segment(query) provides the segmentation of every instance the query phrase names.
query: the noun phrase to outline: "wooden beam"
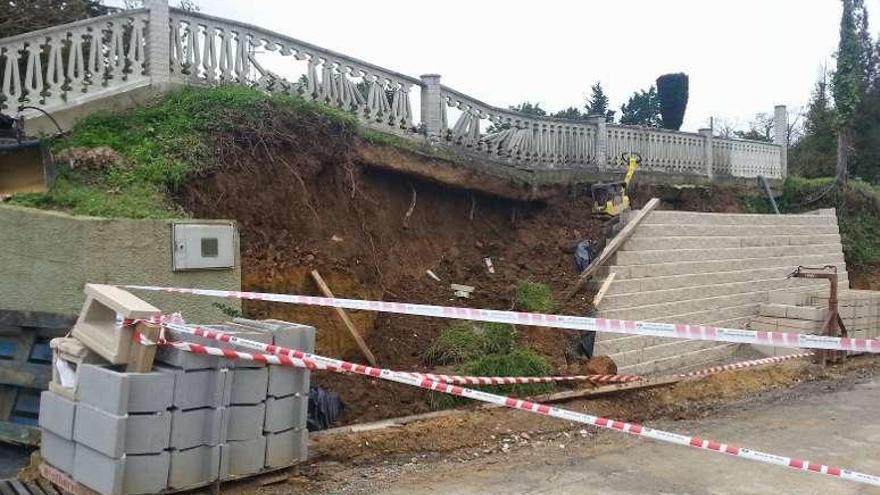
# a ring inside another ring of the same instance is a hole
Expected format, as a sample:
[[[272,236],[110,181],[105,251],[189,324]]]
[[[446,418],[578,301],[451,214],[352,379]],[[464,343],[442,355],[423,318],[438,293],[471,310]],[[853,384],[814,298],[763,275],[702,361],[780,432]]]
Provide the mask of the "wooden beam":
[[[676,384],[685,378],[678,376],[664,376],[666,377],[648,378],[633,382],[612,384],[591,388],[564,391],[535,397],[531,398],[535,401],[544,403],[564,401],[572,399],[597,396],[629,390],[646,389]]]
[[[603,282],[599,290],[595,296],[592,303],[594,308],[598,308],[598,306],[610,287],[611,284],[616,277],[616,273],[611,273]]]
[[[651,198],[644,206],[605,247],[601,253],[582,271],[574,285],[565,296],[566,300],[570,299],[580,291],[586,283],[595,273],[622,245],[632,234],[635,229],[647,215],[659,205],[660,201],[658,198]]]
[[[5,421],[0,421],[0,443],[8,443],[16,445],[35,446],[39,445],[40,439],[40,430],[38,427]]]
[[[131,343],[126,372],[137,373],[147,373],[152,371],[153,364],[157,348],[157,345],[143,345],[135,338]],[[160,335],[161,329],[158,325],[147,323],[138,323],[135,328],[135,331],[140,333],[149,340],[156,343]]]
[[[378,366],[377,361],[375,357],[345,311],[341,308],[333,308],[337,314],[349,331],[359,347],[361,351],[368,361],[373,366]],[[325,297],[332,298],[336,298],[317,270],[312,270],[311,275],[318,287]]]

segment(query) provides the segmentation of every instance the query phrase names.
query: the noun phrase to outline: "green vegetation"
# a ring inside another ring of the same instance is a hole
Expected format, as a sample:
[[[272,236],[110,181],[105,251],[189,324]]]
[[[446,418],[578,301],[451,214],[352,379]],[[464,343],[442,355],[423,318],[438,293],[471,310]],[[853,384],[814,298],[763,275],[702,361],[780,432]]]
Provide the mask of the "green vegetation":
[[[529,349],[520,348],[506,353],[491,354],[465,364],[455,369],[457,373],[468,376],[551,376],[554,368],[539,354]],[[551,392],[556,387],[551,383],[540,383],[538,384],[525,384],[479,387],[474,388],[501,395],[511,395],[519,397],[526,397]],[[429,397],[429,404],[434,409],[440,409],[454,407],[469,402],[467,399],[447,394],[431,393]]]
[[[836,188],[818,202],[805,206],[803,202],[832,183],[833,178],[805,179],[791,176],[785,181],[782,194],[776,199],[781,213],[794,213],[817,208],[836,208],[845,258],[850,268],[864,268],[880,266],[880,191],[877,187],[863,181],[851,180]],[[750,196],[743,199],[742,203],[746,211],[757,213],[770,213],[771,209],[765,196]]]
[[[62,209],[76,214],[111,217],[152,218],[180,217],[186,215],[168,200],[168,195],[177,191],[192,178],[211,169],[216,163],[216,145],[219,138],[237,133],[244,129],[259,129],[261,124],[291,114],[318,117],[343,128],[357,130],[355,115],[325,105],[290,96],[271,96],[257,90],[233,85],[210,89],[186,88],[164,95],[152,105],[117,114],[101,113],[90,116],[78,123],[69,135],[52,143],[53,152],[61,155],[83,149],[106,148],[113,150],[118,157],[115,161],[98,165],[59,163],[59,179],[49,192],[43,193],[14,195],[9,202],[13,204],[50,209]]]
[[[546,313],[552,311],[555,307],[551,289],[545,284],[523,280],[518,283],[516,288],[515,305],[518,309],[526,311]]]
[[[456,323],[444,329],[432,343],[425,355],[426,362],[433,365],[458,364],[477,359],[488,354],[509,352],[514,348],[516,333],[513,325],[494,323],[472,322],[468,321]]]

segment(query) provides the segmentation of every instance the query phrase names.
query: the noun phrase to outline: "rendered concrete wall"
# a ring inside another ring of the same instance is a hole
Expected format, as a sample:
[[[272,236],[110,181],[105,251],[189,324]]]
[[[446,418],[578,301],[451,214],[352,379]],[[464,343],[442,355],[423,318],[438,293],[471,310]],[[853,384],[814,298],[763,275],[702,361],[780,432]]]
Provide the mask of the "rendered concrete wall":
[[[76,315],[84,302],[83,286],[87,283],[113,284],[118,283],[239,290],[241,278],[238,239],[235,246],[236,260],[234,269],[172,272],[172,221],[93,218],[0,204],[0,265],[3,275],[0,279],[0,310],[35,311]],[[206,323],[223,321],[225,316],[210,304],[218,301],[206,298],[173,296],[153,293],[137,293],[140,297],[164,311],[181,311],[188,320]],[[239,309],[238,300],[224,300],[223,304]],[[225,222],[229,221],[196,220],[200,223]]]

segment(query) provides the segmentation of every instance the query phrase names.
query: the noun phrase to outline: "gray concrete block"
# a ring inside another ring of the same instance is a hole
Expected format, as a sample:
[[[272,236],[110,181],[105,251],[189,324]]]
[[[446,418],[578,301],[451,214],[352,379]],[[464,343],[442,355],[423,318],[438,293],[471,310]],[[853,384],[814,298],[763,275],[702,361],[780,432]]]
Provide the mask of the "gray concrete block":
[[[202,445],[217,445],[223,442],[223,409],[213,408],[203,408],[188,410],[176,410],[172,412],[170,447],[175,449],[182,450]]]
[[[295,395],[282,398],[267,398],[266,405],[266,413],[264,427],[264,431],[274,433],[286,430],[306,427],[308,402],[308,396],[302,395]]]
[[[222,332],[230,334],[240,338],[267,344],[272,344],[272,335],[260,329],[238,324],[226,324],[224,325],[210,325],[206,327]],[[231,368],[256,368],[265,367],[265,364],[251,361],[235,360],[227,360],[220,360],[220,366]],[[219,342],[215,341],[217,347],[246,352],[257,352],[253,349],[235,345],[225,342]]]
[[[163,491],[167,484],[170,461],[170,455],[166,452],[150,455],[132,455],[117,459],[106,456],[81,444],[77,444],[74,462],[73,478],[77,481],[103,495],[129,495],[152,494]]]
[[[39,416],[38,422],[40,427],[68,440],[73,440],[73,429],[74,423],[75,403],[61,396],[49,391],[45,391],[41,393]]]
[[[231,389],[230,393],[229,404],[257,404],[262,402],[266,399],[269,375],[269,371],[266,367],[260,368],[242,368],[240,367],[230,371],[231,375]]]
[[[286,467],[298,462],[302,462],[307,460],[308,445],[308,430],[304,429],[294,429],[276,433],[271,433],[266,435],[266,446],[265,467],[270,468]]]
[[[131,412],[136,413],[155,412],[167,409],[171,406],[174,387],[174,376],[166,373],[129,373],[116,371],[110,368],[88,364],[84,364],[78,369],[77,400],[91,405],[110,414],[123,415]]]
[[[178,409],[192,409],[208,407],[220,407],[225,404],[227,372],[223,370],[195,370],[189,371],[177,368],[168,367],[163,365],[155,368],[157,372],[173,377],[174,383],[172,404]]]
[[[224,423],[226,426],[226,435],[225,437],[227,441],[236,441],[249,440],[261,436],[263,431],[263,425],[265,414],[265,404],[261,403],[256,405],[237,405],[229,406],[224,409],[224,413],[227,417]]]
[[[229,442],[222,446],[221,465],[221,475],[222,479],[227,479],[254,474],[260,472],[263,468],[265,462],[266,442],[266,438],[261,436],[252,440]]]
[[[41,435],[40,453],[43,459],[53,466],[64,472],[69,474],[73,472],[75,451],[76,444],[72,441],[57,435],[47,430],[42,430]]]
[[[157,413],[120,416],[110,414],[83,403],[77,403],[74,427],[74,438],[77,443],[81,443],[110,457],[118,458],[126,454],[146,454],[159,453],[168,447],[171,428],[171,415],[167,410]]]
[[[155,357],[156,362],[179,368],[186,370],[217,369],[219,365],[218,357],[189,352],[174,348],[168,347],[160,347]]]
[[[303,368],[295,368],[276,366],[271,366],[269,370],[268,391],[267,395],[277,398],[295,394],[307,394],[309,389],[311,371]]]
[[[201,446],[185,450],[173,450],[169,453],[171,457],[168,481],[168,489],[179,490],[192,488],[210,483],[217,479],[219,475],[221,452],[221,446]]]

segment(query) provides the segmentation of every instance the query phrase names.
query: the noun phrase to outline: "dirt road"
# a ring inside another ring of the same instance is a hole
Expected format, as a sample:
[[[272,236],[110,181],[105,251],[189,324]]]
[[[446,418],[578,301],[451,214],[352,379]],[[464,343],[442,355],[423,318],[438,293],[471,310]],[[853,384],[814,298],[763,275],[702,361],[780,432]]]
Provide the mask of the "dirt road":
[[[386,483],[373,481],[370,487],[350,487],[352,492],[392,495],[553,493],[558,494],[592,493],[615,494],[720,494],[821,493],[825,495],[875,493],[870,487],[817,475],[797,472],[709,453],[627,437],[610,432],[582,436],[576,434],[502,456],[494,455],[463,463],[434,462],[397,474]],[[839,388],[826,383],[807,384],[783,394],[753,402],[748,402],[702,420],[653,422],[654,426],[734,443],[765,451],[804,458],[880,475],[880,425],[875,414],[880,401],[880,377],[872,376]]]

